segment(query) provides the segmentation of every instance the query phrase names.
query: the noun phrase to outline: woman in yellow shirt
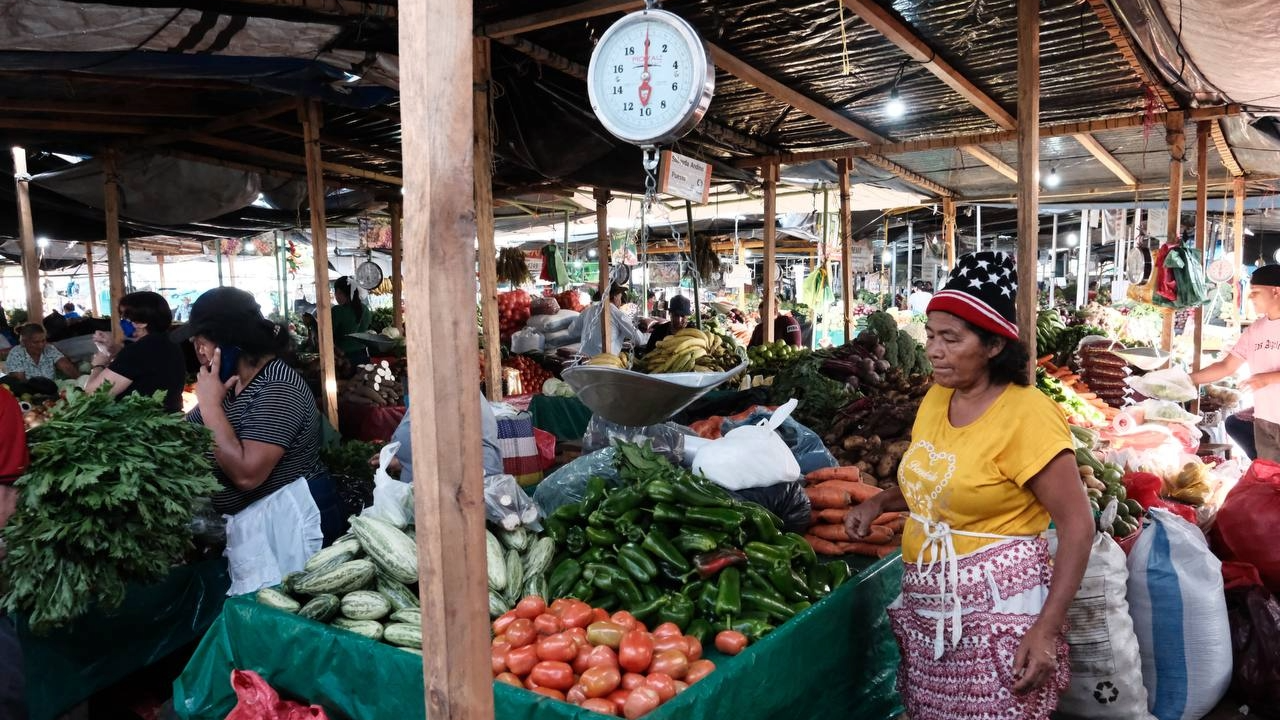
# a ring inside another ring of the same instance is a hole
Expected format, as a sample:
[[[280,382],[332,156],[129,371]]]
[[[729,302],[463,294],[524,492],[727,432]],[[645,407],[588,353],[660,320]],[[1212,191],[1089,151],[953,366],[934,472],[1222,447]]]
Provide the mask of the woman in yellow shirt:
[[[923,400],[912,433],[912,443],[900,465],[898,486],[859,506],[846,520],[852,537],[865,536],[874,517],[885,511],[910,510],[903,541],[904,572],[902,593],[887,609],[903,655],[898,681],[911,720],[1047,719],[1070,680],[1064,631],[1067,609],[1076,592],[1088,560],[1094,528],[1065,417],[1053,402],[1028,383],[1029,353],[1019,340],[1015,320],[1016,274],[1012,258],[1004,253],[982,252],[961,257],[948,283],[928,304],[927,349],[936,381]],[[1059,540],[1056,561],[1051,561],[1044,534],[1053,520]]]

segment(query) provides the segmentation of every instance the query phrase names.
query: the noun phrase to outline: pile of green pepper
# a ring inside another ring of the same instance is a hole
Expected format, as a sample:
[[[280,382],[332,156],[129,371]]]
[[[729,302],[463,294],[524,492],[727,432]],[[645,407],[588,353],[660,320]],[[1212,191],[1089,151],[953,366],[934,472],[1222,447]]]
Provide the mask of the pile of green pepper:
[[[624,443],[617,445],[620,487],[611,488],[598,476],[588,481],[581,501],[558,508],[543,521],[547,535],[557,543],[557,556],[548,580],[549,599],[575,598],[610,611],[626,610],[650,625],[673,622],[685,632],[707,642],[720,630],[735,629],[754,641],[817,601],[848,579],[848,566],[840,562],[821,564],[801,535],[783,532],[781,520],[760,505],[738,500],[718,486],[675,465],[645,447]]]

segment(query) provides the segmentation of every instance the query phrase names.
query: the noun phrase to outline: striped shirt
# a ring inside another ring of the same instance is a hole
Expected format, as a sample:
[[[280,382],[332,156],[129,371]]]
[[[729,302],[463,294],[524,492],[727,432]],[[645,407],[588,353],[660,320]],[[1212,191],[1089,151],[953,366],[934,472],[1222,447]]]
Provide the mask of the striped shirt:
[[[215,509],[225,514],[236,514],[250,505],[301,478],[312,478],[324,470],[319,458],[320,424],[315,398],[302,377],[282,360],[276,359],[267,364],[239,395],[228,394],[222,408],[240,441],[250,440],[272,444],[284,448],[284,454],[263,483],[253,490],[243,491],[235,488],[213,458],[211,450],[208,455],[217,478],[225,488],[214,494],[212,500]],[[204,425],[199,408],[187,415],[190,422]]]

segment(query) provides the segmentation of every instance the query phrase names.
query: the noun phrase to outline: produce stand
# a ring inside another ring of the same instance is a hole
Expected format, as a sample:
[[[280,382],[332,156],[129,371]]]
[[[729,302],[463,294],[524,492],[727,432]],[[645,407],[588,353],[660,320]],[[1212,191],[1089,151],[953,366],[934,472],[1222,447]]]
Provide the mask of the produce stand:
[[[837,716],[859,720],[884,720],[903,711],[894,686],[899,655],[883,608],[898,594],[902,567],[896,554],[870,565],[831,595],[733,658],[713,654],[718,670],[651,715],[652,719],[724,717],[798,719]],[[230,599],[174,687],[175,711],[184,720],[222,720],[236,703],[229,680],[232,669],[256,670],[283,694],[318,704],[340,716],[361,720],[386,717],[424,718],[421,660],[410,653],[258,604],[249,597]],[[505,720],[587,719],[594,715],[577,707],[497,683],[495,689],[496,717]],[[869,561],[852,559],[856,567]]]
[[[340,423],[344,436],[350,439],[368,442],[388,442],[408,410],[404,405],[392,406],[374,406],[351,403],[339,403]]]
[[[230,583],[225,560],[220,557],[174,568],[170,575],[155,585],[131,587],[121,608],[113,612],[95,610],[66,629],[44,636],[32,635],[24,618],[18,617],[17,629],[25,660],[26,689],[31,720],[51,720],[134,672],[155,663],[176,650],[200,638],[219,615]]]

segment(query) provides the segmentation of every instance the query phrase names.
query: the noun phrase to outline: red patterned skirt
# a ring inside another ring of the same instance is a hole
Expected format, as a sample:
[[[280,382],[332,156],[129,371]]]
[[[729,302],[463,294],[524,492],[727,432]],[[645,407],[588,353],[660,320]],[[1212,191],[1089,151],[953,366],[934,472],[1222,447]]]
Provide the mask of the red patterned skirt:
[[[1046,598],[1051,575],[1047,542],[1039,539],[1000,542],[956,559],[959,584],[948,583],[946,598],[939,595],[941,573],[948,572],[944,565],[920,568],[907,561],[902,582],[902,594],[887,609],[902,655],[897,686],[912,720],[1045,720],[1056,706],[1060,694],[1070,685],[1066,642],[1060,638],[1057,651],[1058,668],[1056,676],[1042,688],[1020,695],[1014,694],[1014,657],[1021,639],[1036,620]],[[951,644],[954,598],[959,596],[961,630],[959,644]],[[941,657],[935,657],[940,635],[946,638],[941,644]]]

